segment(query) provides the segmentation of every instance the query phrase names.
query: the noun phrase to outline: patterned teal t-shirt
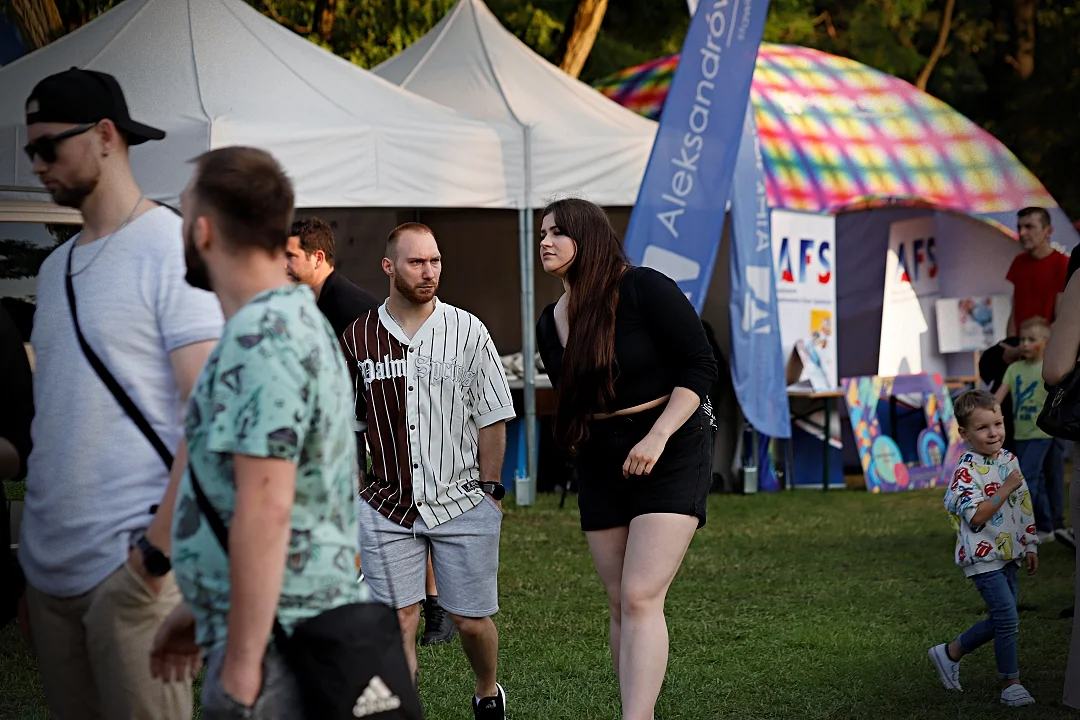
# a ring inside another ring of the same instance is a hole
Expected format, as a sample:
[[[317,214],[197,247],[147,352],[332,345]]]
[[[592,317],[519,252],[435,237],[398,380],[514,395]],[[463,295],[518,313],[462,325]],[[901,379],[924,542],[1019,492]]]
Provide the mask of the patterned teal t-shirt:
[[[184,420],[190,462],[206,495],[228,527],[231,522],[235,501],[234,455],[285,459],[297,463],[296,488],[287,555],[280,559],[286,567],[277,617],[287,629],[300,620],[358,599],[357,575],[358,533],[355,509],[356,451],[353,426],[352,385],[332,329],[316,305],[312,292],[305,286],[292,286],[261,293],[226,322],[220,342],[211,354],[194,387]],[[230,594],[228,561],[196,503],[188,472],[180,484],[173,524],[173,564],[185,601],[196,617],[198,643],[208,650],[225,644]]]
[[[1036,421],[1044,406],[1047,394],[1042,376],[1043,361],[1032,363],[1023,360],[1009,364],[1004,377],[1004,382],[1008,383],[1014,410],[1014,435],[1017,440],[1047,439],[1051,437],[1037,426]]]

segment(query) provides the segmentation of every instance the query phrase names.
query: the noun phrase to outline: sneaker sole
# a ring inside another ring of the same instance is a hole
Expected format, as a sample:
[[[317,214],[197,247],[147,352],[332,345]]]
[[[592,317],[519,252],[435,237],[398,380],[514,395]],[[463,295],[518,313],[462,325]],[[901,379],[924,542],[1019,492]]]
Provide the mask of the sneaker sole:
[[[958,684],[954,684],[942,665],[942,661],[932,647],[927,653],[939,675],[939,678],[945,688],[951,691],[962,692],[962,687]]]

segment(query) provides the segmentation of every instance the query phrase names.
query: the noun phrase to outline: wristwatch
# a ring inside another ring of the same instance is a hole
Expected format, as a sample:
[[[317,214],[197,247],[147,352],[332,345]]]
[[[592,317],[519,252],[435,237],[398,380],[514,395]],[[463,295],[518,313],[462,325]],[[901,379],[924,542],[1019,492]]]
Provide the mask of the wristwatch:
[[[148,574],[153,577],[161,577],[169,573],[171,569],[171,562],[169,557],[165,555],[163,551],[152,544],[150,542],[144,533],[140,533],[136,538],[134,543],[142,555],[143,563]]]
[[[482,482],[480,486],[483,491],[491,496],[495,500],[502,500],[504,497],[506,492],[505,487],[503,484],[496,482]]]

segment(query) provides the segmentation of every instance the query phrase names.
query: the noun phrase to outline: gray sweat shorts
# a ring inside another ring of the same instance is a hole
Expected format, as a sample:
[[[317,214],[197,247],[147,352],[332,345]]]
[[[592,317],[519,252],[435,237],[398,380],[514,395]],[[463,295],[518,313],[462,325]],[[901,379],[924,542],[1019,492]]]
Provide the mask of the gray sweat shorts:
[[[480,504],[448,522],[429,528],[419,516],[411,529],[401,526],[387,519],[361,498],[357,503],[363,573],[374,599],[400,609],[423,601],[426,596],[426,572],[427,556],[430,551],[440,604],[448,612],[462,617],[483,618],[498,613],[498,595],[497,582],[502,513],[490,497],[485,496]]]

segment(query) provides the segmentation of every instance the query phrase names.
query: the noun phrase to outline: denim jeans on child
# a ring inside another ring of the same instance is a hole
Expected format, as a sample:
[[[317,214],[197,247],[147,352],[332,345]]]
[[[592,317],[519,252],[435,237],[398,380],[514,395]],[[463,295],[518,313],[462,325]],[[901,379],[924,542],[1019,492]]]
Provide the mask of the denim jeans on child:
[[[1050,451],[1053,439],[1015,440],[1015,446],[1021,472],[1028,485],[1032,498],[1036,527],[1039,532],[1053,532],[1054,528],[1044,467],[1046,456]]]
[[[1017,642],[1019,622],[1017,604],[1018,596],[1017,563],[1011,562],[1002,569],[976,575],[971,577],[987,605],[990,616],[972,626],[958,637],[957,641],[965,654],[993,640],[998,676],[1002,679],[1019,678]]]

